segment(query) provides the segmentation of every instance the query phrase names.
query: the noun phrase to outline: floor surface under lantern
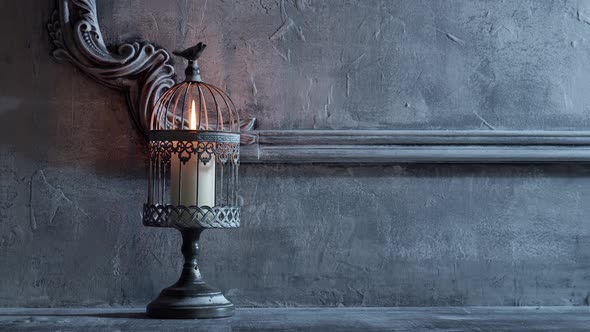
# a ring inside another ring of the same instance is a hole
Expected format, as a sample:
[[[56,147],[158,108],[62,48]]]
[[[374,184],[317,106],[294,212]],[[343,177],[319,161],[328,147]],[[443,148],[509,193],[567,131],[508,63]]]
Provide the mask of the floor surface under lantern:
[[[571,331],[590,331],[590,307],[448,307],[424,308],[238,308],[235,315],[231,318],[208,320],[168,320],[152,319],[145,316],[143,308],[120,308],[71,308],[67,309],[45,308],[0,308],[0,331],[207,331],[211,332],[220,331]]]

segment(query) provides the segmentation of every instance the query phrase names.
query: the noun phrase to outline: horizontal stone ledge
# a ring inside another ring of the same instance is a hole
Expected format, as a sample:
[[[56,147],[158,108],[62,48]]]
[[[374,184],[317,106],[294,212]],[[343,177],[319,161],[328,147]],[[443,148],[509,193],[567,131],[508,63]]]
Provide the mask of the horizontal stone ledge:
[[[578,131],[468,131],[382,130],[263,130],[250,132],[255,138],[255,143],[242,146],[242,163],[271,163],[302,164],[309,163],[354,164],[435,163],[577,163],[590,162],[590,132]]]

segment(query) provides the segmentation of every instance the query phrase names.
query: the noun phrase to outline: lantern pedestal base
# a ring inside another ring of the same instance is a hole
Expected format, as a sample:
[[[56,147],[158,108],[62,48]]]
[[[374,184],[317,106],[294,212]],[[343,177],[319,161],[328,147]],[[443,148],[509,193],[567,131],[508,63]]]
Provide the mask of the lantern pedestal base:
[[[226,299],[220,291],[206,284],[202,278],[197,264],[197,260],[199,249],[199,239],[203,228],[182,228],[180,230],[183,239],[183,243],[181,248],[185,261],[181,275],[178,281],[173,285],[164,289],[156,299],[148,305],[146,311],[147,315],[156,318],[187,319],[219,318],[232,316],[234,312],[234,305]]]
[[[214,289],[203,283],[199,284],[195,284],[189,287],[180,287],[175,285],[165,289],[161,292],[157,299],[149,304],[146,312],[148,316],[159,318],[180,319],[190,319],[219,318],[232,316],[234,312],[234,305],[225,298],[221,292]]]

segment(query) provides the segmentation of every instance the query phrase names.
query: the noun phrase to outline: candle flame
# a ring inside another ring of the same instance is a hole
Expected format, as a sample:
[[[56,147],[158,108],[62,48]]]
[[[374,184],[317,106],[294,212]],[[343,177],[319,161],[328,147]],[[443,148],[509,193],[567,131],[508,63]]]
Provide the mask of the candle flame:
[[[196,101],[192,100],[191,114],[190,117],[189,126],[191,130],[195,130],[197,129],[197,125],[195,107],[195,102]]]

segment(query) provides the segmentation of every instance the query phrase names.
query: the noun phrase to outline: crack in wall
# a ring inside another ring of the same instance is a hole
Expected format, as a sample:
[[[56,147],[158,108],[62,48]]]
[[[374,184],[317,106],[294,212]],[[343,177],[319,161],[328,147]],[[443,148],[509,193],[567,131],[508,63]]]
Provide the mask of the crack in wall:
[[[90,215],[64,194],[62,190],[50,184],[47,180],[44,172],[41,168],[32,175],[30,183],[29,209],[30,217],[30,227],[33,232],[37,231],[41,224],[50,225],[54,224],[57,213],[60,207],[66,204],[79,211],[87,217]]]

